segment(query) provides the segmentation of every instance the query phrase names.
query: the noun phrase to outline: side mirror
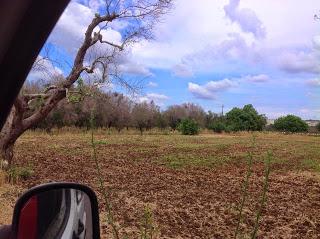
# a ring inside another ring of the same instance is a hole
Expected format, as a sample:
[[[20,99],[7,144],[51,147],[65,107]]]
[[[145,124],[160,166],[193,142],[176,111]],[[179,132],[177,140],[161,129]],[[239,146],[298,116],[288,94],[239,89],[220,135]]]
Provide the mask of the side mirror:
[[[99,216],[97,198],[94,192],[88,187],[80,184],[70,183],[50,183],[35,187],[29,190],[20,197],[15,205],[12,226],[13,239],[100,239]]]

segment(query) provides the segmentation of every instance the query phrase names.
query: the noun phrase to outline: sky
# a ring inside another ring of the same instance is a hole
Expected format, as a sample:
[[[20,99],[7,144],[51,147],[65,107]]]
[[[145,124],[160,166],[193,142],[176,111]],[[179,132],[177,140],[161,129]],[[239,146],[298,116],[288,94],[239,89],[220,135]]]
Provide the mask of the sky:
[[[320,12],[320,0],[176,0],[172,9],[154,28],[154,40],[138,42],[128,49],[120,67],[124,73],[124,77],[134,77],[142,80],[143,86],[137,100],[144,101],[154,100],[163,109],[170,105],[191,102],[199,104],[206,110],[220,112],[223,104],[225,111],[251,103],[261,113],[272,119],[288,114],[294,114],[306,119],[320,119],[320,20],[315,20],[314,15]],[[50,67],[66,76],[70,70],[70,64],[82,40],[86,27],[103,2],[102,0],[73,0],[64,12],[47,41],[45,48],[49,46],[54,60]],[[127,24],[123,22],[116,22],[102,32],[104,38],[116,43],[122,40],[121,30]],[[124,92],[121,87],[110,84],[109,89]],[[28,78],[40,77],[37,72],[32,72]],[[41,55],[45,53],[43,48]]]

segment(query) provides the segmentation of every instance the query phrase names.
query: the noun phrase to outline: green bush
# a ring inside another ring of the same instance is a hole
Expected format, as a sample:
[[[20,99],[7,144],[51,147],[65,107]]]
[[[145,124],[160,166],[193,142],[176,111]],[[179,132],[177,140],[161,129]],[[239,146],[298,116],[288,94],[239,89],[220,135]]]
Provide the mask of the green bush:
[[[179,125],[178,130],[184,135],[195,135],[199,133],[200,129],[200,128],[197,122],[192,119],[183,119]]]
[[[17,183],[21,180],[19,179],[25,180],[29,178],[33,175],[34,172],[31,166],[27,166],[23,167],[24,166],[19,167],[17,166],[13,166],[7,171],[7,175],[9,183],[13,183],[11,184]]]
[[[221,132],[226,131],[226,127],[225,123],[224,123],[220,121],[214,121],[216,122],[212,122],[209,126],[208,128],[211,130],[212,130],[216,133],[223,133]]]
[[[234,131],[235,131],[232,126],[228,125],[226,125],[224,131],[226,133],[230,133]]]
[[[316,125],[316,128],[319,132],[320,130],[320,122]]]
[[[306,122],[301,119],[300,117],[292,115],[286,115],[288,116],[278,118],[274,123],[274,128],[279,131],[292,132],[292,133],[299,132],[305,132],[308,130],[308,126]]]
[[[250,103],[249,105],[245,105],[242,109],[240,108],[234,108],[226,114],[226,124],[231,131],[260,131],[265,127],[266,123],[266,117],[263,115],[258,114],[258,113]]]

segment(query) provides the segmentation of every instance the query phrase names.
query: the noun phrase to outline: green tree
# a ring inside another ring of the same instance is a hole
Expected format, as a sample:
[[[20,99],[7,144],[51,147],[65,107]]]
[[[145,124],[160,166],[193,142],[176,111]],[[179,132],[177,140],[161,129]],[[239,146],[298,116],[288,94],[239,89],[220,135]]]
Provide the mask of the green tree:
[[[317,130],[320,131],[320,121],[316,126]]]
[[[226,127],[225,123],[221,120],[215,120],[217,121],[213,121],[208,127],[208,129],[212,130],[216,133],[223,133],[221,132],[226,131]]]
[[[206,112],[205,119],[205,127],[209,129],[210,129],[211,124],[215,122],[218,118],[219,120],[218,114],[214,113],[213,112],[209,110],[207,114]]]
[[[188,118],[184,119],[183,119],[179,125],[178,130],[184,135],[195,135],[199,133],[200,129],[199,125],[198,124],[195,120]]]
[[[278,118],[274,123],[274,128],[279,131],[292,132],[305,132],[308,130],[308,126],[306,122],[301,119],[300,117],[293,115],[286,115],[288,116]]]
[[[264,115],[260,115],[251,104],[247,104],[249,105],[245,105],[242,109],[240,108],[234,108],[226,114],[226,124],[229,129],[233,131],[260,131],[265,127],[266,123],[266,118]]]

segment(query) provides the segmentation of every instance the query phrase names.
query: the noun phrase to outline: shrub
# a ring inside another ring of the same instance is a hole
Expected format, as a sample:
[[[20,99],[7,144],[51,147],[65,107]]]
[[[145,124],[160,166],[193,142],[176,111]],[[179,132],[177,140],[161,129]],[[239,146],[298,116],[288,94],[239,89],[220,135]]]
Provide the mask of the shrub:
[[[288,116],[278,118],[274,123],[274,128],[279,131],[292,132],[292,133],[297,132],[305,132],[308,130],[308,126],[306,122],[301,119],[300,117],[292,115],[286,115]]]
[[[33,171],[31,167],[29,166],[24,167],[20,167],[14,166],[15,167],[11,167],[7,172],[8,182],[13,184],[18,182],[21,180],[19,179],[25,180],[29,178],[33,175]]]
[[[178,130],[184,135],[195,135],[199,133],[200,129],[199,124],[198,126],[197,122],[192,119],[183,119],[179,125]]]
[[[319,132],[320,130],[320,122],[316,125],[316,128]]]
[[[224,123],[220,121],[214,121],[216,122],[212,122],[209,126],[208,128],[211,130],[212,130],[216,133],[223,133],[221,132],[226,131],[226,127],[225,123]]]
[[[235,130],[234,130],[232,126],[228,125],[226,125],[224,131],[226,133],[230,133],[234,131],[237,131]]]
[[[266,117],[263,115],[258,114],[258,113],[250,103],[249,105],[245,105],[242,109],[240,108],[234,108],[226,114],[226,123],[230,128],[231,131],[260,131],[265,127],[266,123]]]

